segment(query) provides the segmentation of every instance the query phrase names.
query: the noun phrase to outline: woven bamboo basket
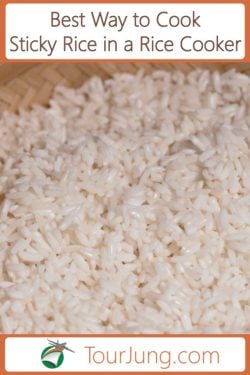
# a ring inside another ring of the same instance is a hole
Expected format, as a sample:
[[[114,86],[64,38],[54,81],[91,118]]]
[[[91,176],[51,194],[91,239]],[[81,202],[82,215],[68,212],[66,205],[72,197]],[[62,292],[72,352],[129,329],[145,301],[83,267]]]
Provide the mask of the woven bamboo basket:
[[[147,72],[157,69],[173,70],[176,69],[187,72],[197,67],[207,68],[213,70],[225,71],[233,68],[238,71],[250,74],[250,64],[236,63],[230,63],[226,64],[218,63],[157,63],[152,62],[144,63],[116,63],[106,62],[104,63],[26,63],[4,64],[0,66],[0,114],[5,110],[16,111],[21,108],[29,108],[33,103],[37,103],[45,105],[47,104],[52,93],[54,86],[58,84],[74,87],[80,86],[87,78],[93,75],[98,75],[103,78],[106,78],[117,72],[135,72],[142,67]]]

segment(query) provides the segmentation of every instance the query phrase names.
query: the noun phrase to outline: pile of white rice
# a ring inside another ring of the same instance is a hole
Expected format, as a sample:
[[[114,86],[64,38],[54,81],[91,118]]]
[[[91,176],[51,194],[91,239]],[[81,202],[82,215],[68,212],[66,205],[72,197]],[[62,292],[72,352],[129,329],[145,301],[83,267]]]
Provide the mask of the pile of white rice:
[[[223,73],[195,70],[188,74],[156,71],[149,75],[118,74],[105,82],[94,76],[78,89],[56,87],[49,108],[37,106],[30,111],[23,111],[19,114],[5,113],[0,120],[0,318],[0,332],[7,333],[125,333],[244,332],[250,331],[250,77],[233,71]]]

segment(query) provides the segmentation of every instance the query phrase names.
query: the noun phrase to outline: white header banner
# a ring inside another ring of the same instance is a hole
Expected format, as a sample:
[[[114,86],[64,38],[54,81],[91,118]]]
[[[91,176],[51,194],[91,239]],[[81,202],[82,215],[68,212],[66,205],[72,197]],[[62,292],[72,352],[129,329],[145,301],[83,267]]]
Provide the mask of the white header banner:
[[[228,59],[243,59],[245,55],[245,6],[241,4],[168,4],[155,3],[151,4],[100,4],[88,3],[78,4],[74,3],[48,4],[18,4],[12,3],[6,5],[6,58],[12,60],[42,59],[47,60],[91,60],[95,59],[108,60],[112,59],[119,60],[146,60],[191,59],[195,60]]]
[[[53,370],[53,372],[79,372],[83,373],[98,372],[140,372],[144,373],[151,372],[195,372],[199,373],[206,372],[241,372],[245,370],[246,353],[245,339],[240,337],[118,337],[60,337],[56,338],[18,337],[10,337],[5,340],[5,370],[11,372],[47,372]]]

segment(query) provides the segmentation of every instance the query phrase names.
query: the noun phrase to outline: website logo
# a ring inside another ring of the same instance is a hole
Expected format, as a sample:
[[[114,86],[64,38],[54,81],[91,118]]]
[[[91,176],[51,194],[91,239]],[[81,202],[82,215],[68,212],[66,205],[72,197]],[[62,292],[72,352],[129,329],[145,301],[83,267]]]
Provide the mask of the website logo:
[[[59,343],[59,341],[56,342],[48,339],[49,344],[50,345],[45,348],[44,349],[41,354],[41,360],[44,366],[50,369],[54,369],[60,367],[62,364],[64,360],[64,355],[63,350],[67,350],[74,353],[74,351],[70,349],[66,346],[67,344],[66,342],[62,343]]]

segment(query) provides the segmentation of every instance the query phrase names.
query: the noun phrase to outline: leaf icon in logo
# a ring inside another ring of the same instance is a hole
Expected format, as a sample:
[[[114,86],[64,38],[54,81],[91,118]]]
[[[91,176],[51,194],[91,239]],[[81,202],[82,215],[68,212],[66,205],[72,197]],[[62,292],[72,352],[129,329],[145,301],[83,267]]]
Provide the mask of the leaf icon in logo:
[[[51,369],[58,368],[63,363],[64,359],[64,355],[61,349],[57,350],[58,349],[52,346],[48,346],[42,351],[41,358],[42,362],[44,366]]]
[[[41,359],[44,366],[48,368],[53,369],[58,368],[62,364],[64,360],[64,355],[62,351],[67,350],[74,353],[74,351],[70,349],[66,346],[68,344],[65,342],[60,344],[58,339],[56,342],[48,339],[48,341],[50,345],[45,348],[42,352],[41,355]]]

